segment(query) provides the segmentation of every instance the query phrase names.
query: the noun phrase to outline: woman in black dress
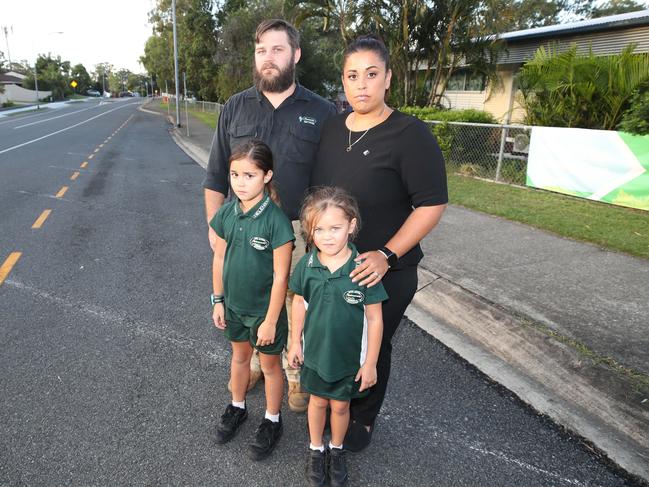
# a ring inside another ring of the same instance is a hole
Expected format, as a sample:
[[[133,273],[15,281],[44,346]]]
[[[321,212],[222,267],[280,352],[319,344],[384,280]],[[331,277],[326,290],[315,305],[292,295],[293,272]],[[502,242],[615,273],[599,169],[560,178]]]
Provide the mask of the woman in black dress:
[[[349,451],[360,451],[370,443],[375,422],[385,396],[390,371],[392,338],[417,288],[417,265],[423,256],[419,243],[438,223],[448,201],[445,168],[441,150],[426,124],[413,117],[400,113],[385,104],[385,95],[391,80],[388,52],[383,42],[373,36],[363,36],[354,41],[345,49],[342,79],[346,97],[354,111],[330,118],[324,126],[311,182],[313,186],[327,185],[345,188],[357,199],[361,213],[362,228],[355,242],[362,262],[353,273],[353,280],[372,287],[381,280],[390,298],[383,303],[384,332],[377,367],[377,383],[368,396],[351,402],[351,419],[344,445]]]

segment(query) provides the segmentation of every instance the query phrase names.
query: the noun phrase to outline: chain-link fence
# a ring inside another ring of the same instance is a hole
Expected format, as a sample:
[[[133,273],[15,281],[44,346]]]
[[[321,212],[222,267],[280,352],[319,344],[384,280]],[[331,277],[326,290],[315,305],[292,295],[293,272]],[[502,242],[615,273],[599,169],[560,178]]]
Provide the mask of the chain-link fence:
[[[456,173],[509,183],[524,185],[526,180],[526,173],[530,136],[532,127],[519,125],[503,125],[457,122],[445,122],[429,121],[428,123],[436,137],[445,157],[448,172]]]
[[[186,135],[191,137],[194,132],[203,130],[207,127],[214,131],[218,117],[223,106],[222,104],[214,102],[198,101],[192,98],[181,99],[179,104],[180,122],[180,126],[186,131]],[[173,122],[177,124],[176,117],[176,100],[174,95],[163,97],[162,103],[166,105],[167,110]]]

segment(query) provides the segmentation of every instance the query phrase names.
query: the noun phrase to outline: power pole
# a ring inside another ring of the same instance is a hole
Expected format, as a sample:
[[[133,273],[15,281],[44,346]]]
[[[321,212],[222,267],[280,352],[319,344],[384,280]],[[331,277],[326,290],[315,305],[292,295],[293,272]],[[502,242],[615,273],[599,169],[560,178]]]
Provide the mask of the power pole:
[[[179,127],[181,126],[180,122],[179,99],[179,73],[178,66],[177,43],[176,13],[176,1],[172,0],[172,9],[173,31],[174,55],[175,86],[176,104],[176,126]]]
[[[4,32],[6,42],[8,59],[9,65],[9,70],[11,70],[12,66],[10,50],[8,38],[9,30],[13,35],[13,26],[3,26],[2,28]]]

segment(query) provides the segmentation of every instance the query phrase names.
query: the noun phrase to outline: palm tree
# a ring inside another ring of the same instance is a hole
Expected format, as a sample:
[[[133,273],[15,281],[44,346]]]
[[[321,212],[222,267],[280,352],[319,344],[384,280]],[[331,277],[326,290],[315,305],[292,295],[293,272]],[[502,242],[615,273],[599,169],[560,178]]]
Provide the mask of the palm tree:
[[[642,83],[649,80],[649,54],[633,54],[635,46],[630,44],[621,54],[613,56],[596,56],[592,51],[584,55],[579,54],[576,45],[564,52],[558,52],[556,46],[549,49],[539,48],[533,59],[524,66],[519,77],[519,83],[522,93],[522,102],[527,111],[527,124],[538,125],[614,130],[620,122],[624,111],[634,93]]]

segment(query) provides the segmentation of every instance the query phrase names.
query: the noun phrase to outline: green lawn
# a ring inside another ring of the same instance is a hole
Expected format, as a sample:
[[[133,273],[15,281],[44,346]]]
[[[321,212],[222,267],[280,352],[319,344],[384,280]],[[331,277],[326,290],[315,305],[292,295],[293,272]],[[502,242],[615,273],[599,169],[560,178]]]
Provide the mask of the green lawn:
[[[589,201],[540,190],[517,187],[485,181],[450,173],[448,178],[450,203],[523,223],[577,240],[588,242],[610,249],[616,250],[649,259],[649,212],[641,210],[628,209],[607,204]]]
[[[203,111],[199,109],[193,108],[189,108],[188,113],[207,125],[213,129],[216,129],[216,126],[218,118],[217,114],[215,112],[207,111]],[[185,111],[184,104],[180,104],[180,113],[181,123],[184,119],[185,115]],[[160,101],[159,106],[163,109],[167,110],[168,103]],[[175,110],[175,106],[172,102],[170,109],[173,111]]]

